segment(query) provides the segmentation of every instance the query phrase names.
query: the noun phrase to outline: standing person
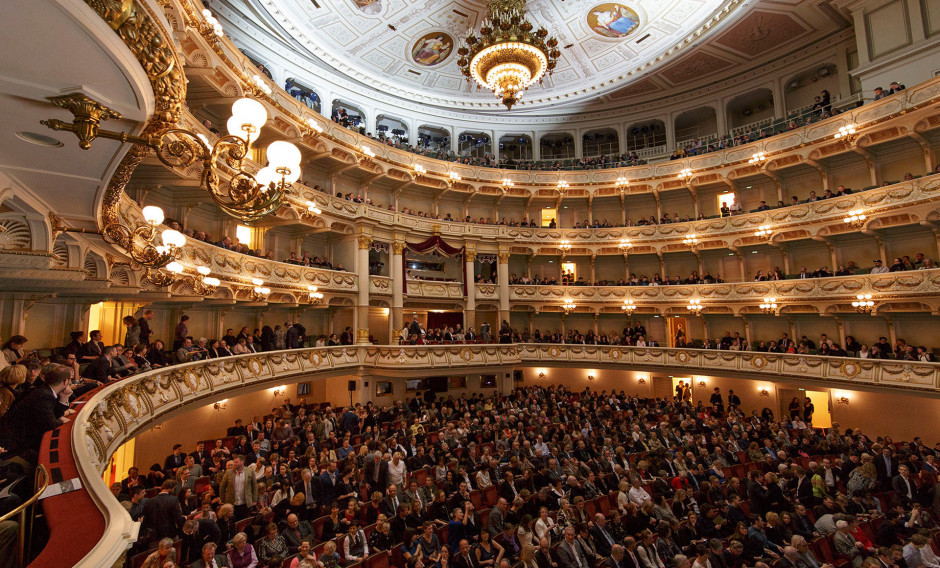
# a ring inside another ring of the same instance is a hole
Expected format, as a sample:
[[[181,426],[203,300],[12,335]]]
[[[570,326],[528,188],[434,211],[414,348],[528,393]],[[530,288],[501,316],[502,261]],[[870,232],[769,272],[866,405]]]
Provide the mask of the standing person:
[[[285,343],[285,349],[295,349],[300,346],[299,341],[299,330],[293,325],[289,322],[285,323],[286,328]]]
[[[166,538],[175,539],[179,535],[184,523],[179,500],[172,493],[176,485],[176,480],[168,479],[162,483],[160,493],[146,502],[143,507],[143,513],[142,530],[150,531],[152,539],[157,540]]]
[[[220,492],[223,502],[234,505],[237,519],[243,519],[249,516],[249,510],[256,504],[258,497],[258,489],[254,471],[250,468],[244,468],[244,456],[239,454],[233,457],[235,467],[226,471],[220,484]]]
[[[286,348],[286,332],[285,328],[277,324],[274,329],[274,350],[282,350]],[[285,323],[285,327],[290,327],[289,323]]]
[[[189,320],[189,316],[184,314],[180,318],[180,322],[175,326],[174,336],[173,351],[177,351],[182,347],[185,340],[189,335],[188,327],[186,322]]]
[[[139,335],[139,343],[149,346],[151,337],[153,332],[149,324],[150,320],[152,320],[154,316],[153,310],[147,309],[142,314],[138,321],[138,326],[140,330]]]
[[[125,316],[122,321],[127,328],[123,345],[126,348],[134,348],[140,341],[140,329],[138,325],[137,319],[132,316]]]

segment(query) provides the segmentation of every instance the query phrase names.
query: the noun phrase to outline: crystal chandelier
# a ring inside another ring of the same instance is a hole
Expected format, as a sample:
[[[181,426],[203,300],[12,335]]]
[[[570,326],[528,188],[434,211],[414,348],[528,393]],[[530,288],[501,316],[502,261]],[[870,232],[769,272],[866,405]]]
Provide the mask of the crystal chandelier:
[[[548,36],[548,31],[543,27],[535,31],[533,25],[526,19],[525,0],[488,0],[489,17],[483,20],[478,35],[470,29],[464,45],[458,48],[459,59],[457,63],[468,82],[475,81],[478,87],[485,87],[501,98],[507,109],[511,109],[530,85],[543,80],[546,71],[550,76],[560,56],[557,39]]]

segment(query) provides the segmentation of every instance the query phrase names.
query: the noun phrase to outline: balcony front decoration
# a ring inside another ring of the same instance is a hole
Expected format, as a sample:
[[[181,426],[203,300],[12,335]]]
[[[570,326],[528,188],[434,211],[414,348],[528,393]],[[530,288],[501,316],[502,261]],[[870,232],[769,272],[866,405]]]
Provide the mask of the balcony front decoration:
[[[168,128],[147,137],[132,136],[125,132],[108,131],[100,128],[100,123],[106,119],[122,119],[119,113],[80,93],[74,93],[49,99],[53,104],[69,111],[73,116],[72,122],[68,123],[55,119],[40,121],[52,130],[73,132],[78,138],[80,147],[87,150],[95,138],[103,138],[147,146],[154,150],[158,159],[169,167],[185,168],[199,161],[203,165],[200,183],[224,212],[245,222],[255,221],[277,210],[281,205],[292,184],[300,178],[301,153],[295,145],[282,141],[272,142],[267,148],[268,165],[253,173],[245,168],[248,155],[268,117],[265,107],[255,99],[243,98],[232,104],[232,115],[227,122],[228,135],[221,136],[211,145],[205,135],[181,128]],[[223,170],[229,174],[229,181],[224,184],[221,174]]]
[[[543,26],[537,30],[526,17],[525,0],[490,0],[487,4],[489,15],[481,24],[478,33],[470,28],[464,44],[457,49],[459,57],[457,64],[468,81],[493,92],[510,111],[529,87],[536,82],[541,83],[546,73],[551,75],[561,54],[556,40]]]

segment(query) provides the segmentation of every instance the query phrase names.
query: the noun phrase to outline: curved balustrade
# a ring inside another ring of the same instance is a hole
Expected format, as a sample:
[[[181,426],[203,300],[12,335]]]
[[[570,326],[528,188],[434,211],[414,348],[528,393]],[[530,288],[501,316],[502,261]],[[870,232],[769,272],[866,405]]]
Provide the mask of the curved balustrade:
[[[70,444],[59,444],[59,452],[71,451],[85,493],[89,494],[106,521],[100,536],[86,539],[85,557],[75,565],[81,567],[112,565],[136,536],[136,525],[110,493],[102,477],[113,453],[125,442],[147,429],[151,423],[182,411],[186,406],[208,403],[301,376],[308,378],[345,369],[406,369],[419,370],[444,368],[470,371],[496,367],[569,366],[599,368],[637,368],[681,373],[698,372],[755,378],[812,380],[843,385],[879,386],[940,392],[940,364],[779,354],[682,349],[536,344],[480,345],[382,347],[368,346],[319,348],[261,353],[199,362],[161,369],[133,376],[100,389],[82,406],[70,427]],[[64,532],[73,530],[64,516],[51,525],[51,537],[46,550],[54,550]],[[48,456],[49,436],[42,451]]]
[[[940,175],[935,174],[840,197],[764,211],[711,219],[668,224],[618,228],[574,229],[548,229],[485,225],[422,218],[336,198],[310,190],[303,192],[304,196],[317,202],[326,218],[336,217],[349,222],[363,221],[379,223],[388,229],[399,228],[456,238],[484,239],[478,249],[482,251],[487,239],[520,246],[528,245],[534,253],[558,254],[556,243],[567,239],[574,245],[589,247],[598,254],[649,253],[689,249],[681,242],[684,235],[695,234],[699,240],[698,248],[718,248],[765,242],[753,234],[759,226],[770,225],[778,240],[813,237],[828,225],[844,226],[843,219],[848,212],[857,209],[864,210],[871,224],[880,213],[896,214],[904,208],[915,209],[911,216],[923,221],[934,211],[922,209],[924,205],[933,202],[940,194]],[[618,248],[620,239],[630,239],[631,248],[625,251]]]
[[[618,177],[625,176],[631,180],[648,180],[658,178],[674,178],[682,168],[689,168],[698,171],[736,164],[745,165],[755,152],[771,154],[798,149],[832,137],[840,127],[851,123],[863,127],[904,112],[909,112],[935,101],[940,94],[940,78],[934,78],[904,90],[897,94],[819,122],[749,144],[686,159],[624,168],[572,172],[522,171],[462,165],[422,156],[393,148],[351,131],[314,112],[273,82],[268,82],[272,94],[258,93],[251,80],[257,73],[253,64],[227,37],[217,38],[211,34],[201,35],[196,24],[190,28],[176,30],[187,34],[190,47],[186,56],[190,67],[215,68],[214,86],[223,97],[237,83],[236,91],[254,91],[258,97],[266,100],[278,110],[275,120],[281,121],[281,129],[298,134],[310,130],[310,124],[316,124],[321,133],[314,133],[316,151],[356,165],[365,165],[374,173],[387,174],[394,169],[402,170],[409,178],[414,179],[413,166],[420,163],[427,171],[426,177],[440,183],[442,187],[448,186],[448,172],[454,171],[463,178],[458,185],[471,191],[477,191],[483,187],[497,188],[506,176],[513,180],[519,191],[523,185],[540,186],[553,185],[563,178],[573,185],[606,185],[613,187]],[[188,1],[171,2],[174,12],[186,14],[190,22],[200,23],[203,19]],[[377,155],[373,158],[362,157],[360,147],[367,146]]]
[[[940,293],[940,269],[932,269],[891,273],[757,282],[735,282],[715,284],[653,286],[572,286],[510,285],[510,300],[515,304],[548,305],[559,306],[564,299],[569,298],[579,303],[597,304],[586,306],[591,311],[620,312],[619,301],[633,300],[639,312],[666,313],[671,304],[683,306],[692,298],[700,299],[706,310],[717,307],[738,313],[760,311],[756,305],[769,296],[775,297],[782,313],[787,313],[793,304],[804,308],[814,305],[820,313],[826,313],[830,308],[852,302],[858,294],[871,294],[873,298],[884,299],[900,298],[906,302],[927,297],[934,298]],[[937,309],[937,301],[930,301],[931,310]],[[874,313],[884,304],[879,304]]]

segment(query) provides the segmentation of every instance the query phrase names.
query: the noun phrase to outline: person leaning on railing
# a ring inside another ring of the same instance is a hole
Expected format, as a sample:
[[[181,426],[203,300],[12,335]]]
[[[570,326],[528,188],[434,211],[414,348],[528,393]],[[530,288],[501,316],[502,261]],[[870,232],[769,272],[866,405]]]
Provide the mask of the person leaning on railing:
[[[72,393],[69,383],[70,373],[67,367],[60,365],[50,365],[43,374],[42,383],[34,389],[0,418],[0,446],[6,450],[0,455],[0,459],[20,458],[30,463],[35,463],[42,438],[45,432],[53,429],[69,420],[68,416],[75,412],[69,408],[68,401]]]

